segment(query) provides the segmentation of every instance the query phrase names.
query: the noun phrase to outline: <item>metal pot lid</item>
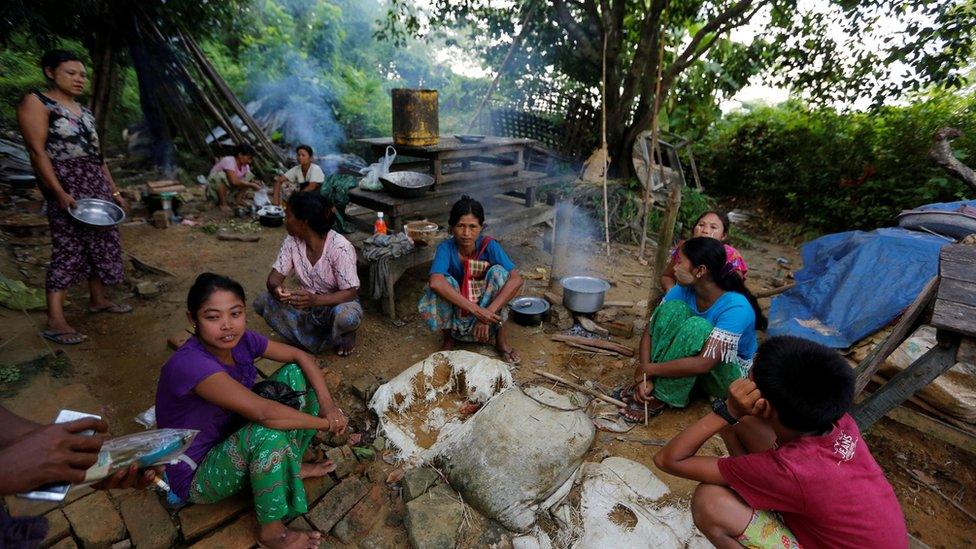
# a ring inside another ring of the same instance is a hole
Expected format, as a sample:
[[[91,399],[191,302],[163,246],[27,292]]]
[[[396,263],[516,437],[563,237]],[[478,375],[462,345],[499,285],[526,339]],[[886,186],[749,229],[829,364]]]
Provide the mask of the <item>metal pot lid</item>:
[[[564,289],[581,293],[599,293],[607,291],[611,286],[608,282],[599,278],[587,276],[572,276],[561,279],[560,283]]]
[[[519,313],[526,314],[539,314],[544,313],[549,310],[549,304],[545,299],[537,297],[521,297],[513,300],[510,304],[511,309]]]

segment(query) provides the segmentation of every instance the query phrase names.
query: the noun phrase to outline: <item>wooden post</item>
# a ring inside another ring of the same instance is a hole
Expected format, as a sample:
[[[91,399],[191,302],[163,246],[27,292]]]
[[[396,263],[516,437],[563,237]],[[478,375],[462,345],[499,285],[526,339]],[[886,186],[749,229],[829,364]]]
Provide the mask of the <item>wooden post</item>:
[[[653,273],[654,277],[651,281],[651,288],[648,303],[648,315],[652,313],[661,297],[662,291],[658,281],[666,266],[669,257],[670,245],[674,237],[674,232],[681,201],[681,188],[680,184],[674,184],[670,191],[665,214],[662,218],[660,226]]]
[[[661,104],[660,95],[664,54],[664,35],[662,27],[658,60],[657,80],[655,86],[654,111],[652,115],[651,129],[652,133],[652,147],[647,159],[646,173],[647,173],[643,197],[643,216],[641,238],[638,257],[643,260],[647,237],[647,229],[651,208],[651,199],[652,169],[655,150],[657,146],[658,120],[658,113]],[[667,246],[664,242],[659,240],[658,247]],[[663,164],[662,166],[662,182],[663,180]]]
[[[608,202],[608,189],[607,174],[609,162],[609,156],[606,138],[606,62],[607,37],[606,32],[604,32],[603,43],[601,84],[602,88],[601,131],[601,146],[603,163],[602,188],[606,253],[609,258],[610,255],[609,211]]]
[[[879,367],[885,360],[904,340],[935,294],[938,287],[938,275],[929,280],[918,295],[899,320],[888,337],[875,348],[856,368],[855,396],[863,390]]]
[[[567,275],[566,266],[569,253],[571,227],[572,219],[572,202],[562,199],[555,204],[555,222],[552,252],[552,264],[550,272],[550,290],[555,291],[560,288],[560,279]]]
[[[938,344],[892,378],[867,399],[854,407],[851,414],[857,423],[862,432],[866,430],[882,417],[954,365],[956,353],[959,346],[959,339],[957,336],[947,348]]]

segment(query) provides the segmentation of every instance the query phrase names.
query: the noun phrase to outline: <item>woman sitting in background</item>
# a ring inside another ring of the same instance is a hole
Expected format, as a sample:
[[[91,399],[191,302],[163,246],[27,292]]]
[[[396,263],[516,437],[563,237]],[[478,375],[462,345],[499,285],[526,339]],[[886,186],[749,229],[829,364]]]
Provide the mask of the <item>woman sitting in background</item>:
[[[618,397],[631,405],[620,413],[630,422],[644,421],[644,405],[646,401],[649,415],[655,415],[667,407],[686,407],[694,386],[700,386],[707,394],[724,399],[732,382],[746,375],[757,348],[756,329],[765,330],[766,321],[755,298],[745,286],[734,265],[726,262],[726,251],[720,240],[704,237],[695,237],[685,242],[679,251],[679,258],[674,270],[677,283],[664,297],[663,301],[656,309],[640,342],[639,363],[635,371],[633,387],[618,392]]]
[[[712,210],[701,214],[693,226],[692,237],[710,237],[724,242],[728,237],[730,222],[728,217],[724,212]],[[672,251],[670,260],[660,278],[661,285],[665,292],[671,289],[675,284],[675,267],[679,259],[678,253],[685,241],[680,241]],[[732,245],[725,244],[726,262],[732,265],[735,272],[745,281],[748,268],[740,253]]]
[[[517,294],[523,283],[521,276],[498,242],[490,237],[481,235],[485,218],[482,204],[465,195],[453,205],[449,217],[449,227],[453,236],[439,244],[431,267],[429,283],[418,305],[418,309],[432,331],[441,331],[443,335],[442,350],[453,349],[456,340],[487,342],[494,338],[496,347],[506,362],[518,364],[521,355],[508,343],[505,321],[507,317],[507,304]]]
[[[235,147],[232,156],[225,156],[218,160],[212,168],[207,179],[206,195],[208,199],[216,203],[223,210],[230,210],[228,203],[228,195],[233,197],[236,206],[243,206],[247,189],[260,190],[263,185],[260,181],[255,181],[250,167],[254,154],[254,149],[249,145],[243,144]]]
[[[170,504],[213,503],[249,488],[253,495],[255,512],[260,526],[259,541],[265,547],[318,547],[319,533],[288,530],[282,521],[308,511],[302,478],[324,476],[334,469],[332,462],[302,463],[303,455],[316,431],[344,432],[348,420],[334,402],[326,386],[324,376],[314,358],[300,350],[246,329],[245,295],[240,283],[210,272],[198,275],[187,296],[187,316],[196,333],[174,353],[161,370],[156,397],[157,424],[161,428],[187,428],[201,431],[176,465],[167,465],[166,472],[171,487]],[[271,379],[285,384],[298,393],[298,409],[262,397],[251,391],[258,373],[253,362],[260,357],[286,363]]]
[[[283,197],[286,201],[293,192],[318,192],[321,185],[325,179],[324,171],[318,165],[312,162],[314,156],[313,149],[307,145],[299,145],[296,149],[296,157],[298,164],[276,178],[273,191],[272,204],[279,206]]]
[[[287,203],[285,225],[288,233],[267,280],[267,292],[260,294],[254,301],[254,308],[276,332],[292,344],[317,354],[332,346],[341,357],[352,353],[356,344],[356,332],[362,320],[363,310],[358,300],[359,280],[356,267],[356,252],[354,246],[343,236],[332,230],[335,217],[332,206],[325,198],[316,193],[299,192],[292,194]],[[293,272],[296,277],[300,288],[289,290],[283,286],[285,278]]]

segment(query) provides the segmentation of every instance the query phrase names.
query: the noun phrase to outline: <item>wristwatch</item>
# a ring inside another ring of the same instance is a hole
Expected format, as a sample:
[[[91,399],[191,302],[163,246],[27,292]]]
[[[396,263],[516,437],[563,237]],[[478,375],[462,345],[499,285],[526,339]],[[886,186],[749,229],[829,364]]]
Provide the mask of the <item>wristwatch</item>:
[[[739,420],[730,413],[727,407],[725,400],[717,399],[712,402],[712,408],[715,413],[724,419],[729,425],[733,425],[737,424]]]

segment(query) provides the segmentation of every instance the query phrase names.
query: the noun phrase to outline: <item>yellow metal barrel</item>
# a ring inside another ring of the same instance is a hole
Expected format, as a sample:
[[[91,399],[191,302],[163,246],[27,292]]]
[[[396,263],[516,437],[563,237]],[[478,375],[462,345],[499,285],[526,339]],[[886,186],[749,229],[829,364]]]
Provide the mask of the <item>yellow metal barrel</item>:
[[[392,90],[392,114],[393,140],[396,145],[409,146],[422,146],[437,145],[439,138],[438,91],[429,89],[413,89],[399,88]]]

